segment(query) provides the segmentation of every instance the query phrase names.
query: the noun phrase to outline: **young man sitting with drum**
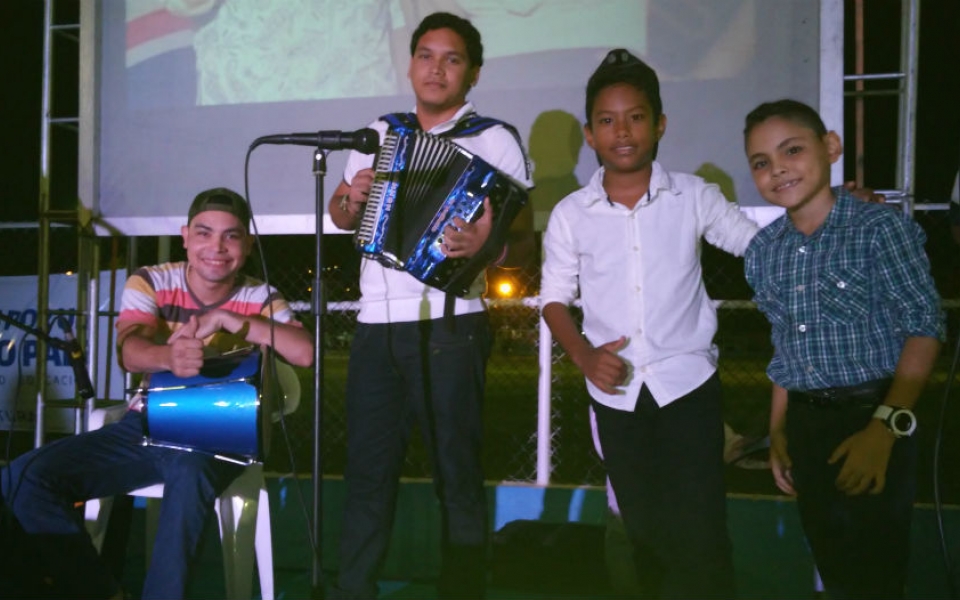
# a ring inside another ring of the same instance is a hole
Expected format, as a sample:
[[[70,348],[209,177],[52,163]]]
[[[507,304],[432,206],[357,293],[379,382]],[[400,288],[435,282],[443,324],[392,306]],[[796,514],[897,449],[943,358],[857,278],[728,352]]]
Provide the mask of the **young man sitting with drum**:
[[[123,598],[121,589],[91,543],[75,505],[86,500],[122,494],[148,485],[164,483],[164,493],[157,535],[141,598],[183,598],[205,523],[214,509],[214,501],[241,472],[244,466],[215,459],[210,453],[183,451],[155,445],[143,445],[145,418],[139,396],[121,420],[94,431],[61,439],[16,458],[1,476],[4,501],[40,554],[58,596],[81,598]],[[187,261],[141,268],[128,278],[123,293],[117,327],[119,362],[128,371],[147,374],[167,371],[180,378],[197,377],[207,357],[238,348],[269,346],[292,365],[307,367],[313,363],[313,347],[310,334],[297,323],[289,306],[276,290],[239,272],[250,252],[253,240],[249,233],[250,211],[244,198],[229,189],[217,188],[201,192],[190,206],[188,224],[181,229]]]

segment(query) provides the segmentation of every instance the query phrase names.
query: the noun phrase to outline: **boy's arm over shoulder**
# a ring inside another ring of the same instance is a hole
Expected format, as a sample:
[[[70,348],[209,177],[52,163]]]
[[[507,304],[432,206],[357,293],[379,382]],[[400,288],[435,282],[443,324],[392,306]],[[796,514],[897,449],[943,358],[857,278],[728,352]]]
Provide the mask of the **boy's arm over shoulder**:
[[[697,209],[702,225],[703,236],[710,244],[736,256],[742,256],[753,238],[759,230],[759,226],[742,212],[737,204],[726,199],[717,185],[695,178],[697,182],[691,192],[696,194]]]
[[[754,269],[761,264],[763,260],[768,259],[766,252],[775,242],[777,235],[783,227],[783,222],[787,217],[783,215],[765,226],[760,228],[750,240],[746,249],[743,254],[745,261],[745,268],[750,269]]]
[[[744,275],[749,286],[756,292],[761,285],[764,272],[764,259],[766,255],[764,251],[770,240],[769,236],[765,235],[765,229],[761,229],[751,240],[743,255],[744,261]]]

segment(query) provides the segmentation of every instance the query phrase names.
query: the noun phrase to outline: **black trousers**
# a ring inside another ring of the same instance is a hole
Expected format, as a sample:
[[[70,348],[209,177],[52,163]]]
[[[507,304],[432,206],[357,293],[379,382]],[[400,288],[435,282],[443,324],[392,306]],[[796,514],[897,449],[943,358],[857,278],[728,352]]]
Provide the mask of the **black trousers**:
[[[829,465],[826,461],[841,442],[867,425],[880,397],[857,404],[826,407],[791,401],[788,406],[786,431],[801,522],[826,591],[833,600],[870,598],[885,599],[903,598],[908,566],[911,520],[916,488],[915,474],[917,457],[916,435],[895,441],[888,466],[884,491],[877,495],[865,494],[849,496],[837,490],[835,482],[842,464]]]
[[[646,387],[642,388],[635,412],[619,411],[594,402],[598,431],[606,469],[618,501],[626,528],[634,548],[639,580],[646,598],[734,598],[735,592],[732,550],[728,534],[723,456],[724,437],[719,377],[715,374],[693,392],[660,409]]]
[[[377,579],[388,547],[394,519],[400,475],[413,425],[419,427],[432,461],[434,483],[442,514],[442,564],[438,587],[439,598],[483,598],[485,591],[488,527],[484,478],[481,463],[482,410],[486,367],[492,340],[486,312],[452,318],[393,324],[359,324],[352,344],[347,387],[348,456],[345,475],[347,490],[340,543],[339,578],[332,598],[374,598],[377,594]]]

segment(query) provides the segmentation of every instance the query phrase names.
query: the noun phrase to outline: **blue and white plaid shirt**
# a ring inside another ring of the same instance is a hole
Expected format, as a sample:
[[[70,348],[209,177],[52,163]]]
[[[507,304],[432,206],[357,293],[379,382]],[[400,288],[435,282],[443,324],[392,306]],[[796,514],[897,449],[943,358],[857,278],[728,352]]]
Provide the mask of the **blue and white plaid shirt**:
[[[906,338],[916,336],[944,338],[945,326],[938,295],[924,249],[925,235],[916,223],[890,207],[863,202],[851,196],[845,189],[833,188],[837,202],[821,227],[809,237],[797,230],[787,214],[768,225],[752,240],[745,255],[745,276],[755,292],[755,302],[771,323],[774,354],[766,372],[773,382],[791,391],[850,385],[893,375]]]

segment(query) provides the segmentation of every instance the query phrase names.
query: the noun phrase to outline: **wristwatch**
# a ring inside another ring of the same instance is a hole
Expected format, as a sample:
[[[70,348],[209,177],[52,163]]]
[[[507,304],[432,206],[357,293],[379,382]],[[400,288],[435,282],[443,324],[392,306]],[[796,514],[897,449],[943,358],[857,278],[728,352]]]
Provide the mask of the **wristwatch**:
[[[875,410],[873,417],[881,420],[888,429],[898,438],[910,436],[916,430],[917,424],[916,416],[911,410],[904,408],[896,407],[884,404],[880,404]]]

